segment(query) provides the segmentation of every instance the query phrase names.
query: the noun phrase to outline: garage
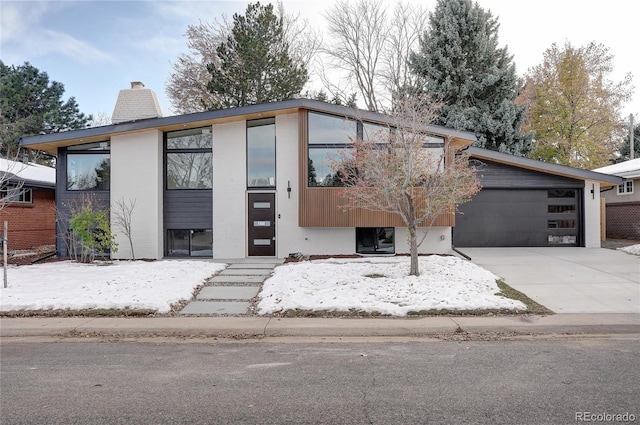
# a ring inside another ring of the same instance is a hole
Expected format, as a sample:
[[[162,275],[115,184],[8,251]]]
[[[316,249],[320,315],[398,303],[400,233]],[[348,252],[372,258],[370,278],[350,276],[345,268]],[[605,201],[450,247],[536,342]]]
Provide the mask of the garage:
[[[482,189],[470,202],[460,205],[453,231],[453,239],[455,247],[535,247],[558,246],[585,246],[585,182],[593,179],[593,193],[588,193],[590,201],[599,202],[600,183],[608,185],[606,175],[557,165],[473,147],[468,150],[478,171]]]
[[[456,247],[511,247],[570,246],[580,246],[581,222],[577,195],[580,189],[559,190],[517,189],[486,189],[481,190],[470,202],[460,206],[461,213],[456,218],[456,226],[454,230],[454,240]],[[566,195],[562,198],[550,197],[559,194]]]

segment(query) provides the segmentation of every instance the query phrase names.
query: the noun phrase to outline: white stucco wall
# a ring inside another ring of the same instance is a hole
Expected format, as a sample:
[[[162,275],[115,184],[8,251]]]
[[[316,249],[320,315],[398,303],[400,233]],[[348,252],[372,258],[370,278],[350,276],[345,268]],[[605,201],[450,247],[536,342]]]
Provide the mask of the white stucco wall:
[[[246,252],[246,121],[235,122],[215,125],[213,127],[213,258],[245,258]]]
[[[276,212],[276,257],[283,258],[294,252],[299,252],[300,248],[296,249],[304,239],[298,226],[298,196],[299,192],[298,177],[298,113],[276,116],[276,183],[277,187]],[[291,193],[287,192],[287,186],[291,186]]]
[[[162,132],[154,130],[111,137],[111,182],[110,197],[111,219],[113,224],[118,201],[123,200],[127,203],[131,200],[135,200],[136,204],[132,214],[132,235],[135,258],[159,259],[163,257],[162,221],[163,213],[162,182],[162,149],[163,137]],[[128,240],[121,230],[114,226],[113,231],[116,235],[116,241],[119,246],[117,252],[111,255],[115,259],[131,259],[131,250]]]
[[[583,193],[584,199],[584,218],[585,248],[598,248],[601,246],[600,229],[600,184],[597,182],[586,180]]]
[[[418,253],[429,253],[444,254],[452,252],[451,248],[452,242],[451,236],[452,234],[451,227],[431,227],[428,231],[424,241],[418,249]],[[410,252],[408,240],[407,227],[399,227],[395,229],[395,239],[396,253],[401,254],[407,254]],[[424,230],[419,228],[418,231],[418,243],[424,234]]]

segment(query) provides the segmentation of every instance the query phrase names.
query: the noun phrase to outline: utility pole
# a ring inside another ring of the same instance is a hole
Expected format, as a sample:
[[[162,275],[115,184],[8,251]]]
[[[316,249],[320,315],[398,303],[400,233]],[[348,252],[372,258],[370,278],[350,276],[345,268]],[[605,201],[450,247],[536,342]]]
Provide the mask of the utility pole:
[[[629,134],[630,140],[630,160],[634,159],[634,131],[633,114],[630,114]]]

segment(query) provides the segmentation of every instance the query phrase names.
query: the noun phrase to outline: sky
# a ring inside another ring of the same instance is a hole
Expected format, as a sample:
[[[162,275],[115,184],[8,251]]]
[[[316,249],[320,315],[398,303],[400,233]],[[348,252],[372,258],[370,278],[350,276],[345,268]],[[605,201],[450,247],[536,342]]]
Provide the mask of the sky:
[[[235,13],[243,13],[248,3],[244,1],[162,1],[150,0],[128,1],[70,1],[21,1],[1,0],[0,5],[0,59],[7,65],[19,65],[28,62],[65,86],[65,99],[74,96],[82,112],[111,116],[119,90],[129,88],[131,81],[141,81],[156,92],[164,116],[174,115],[165,92],[165,85],[172,69],[171,65],[181,53],[187,52],[185,31],[188,25],[219,20],[224,15],[229,18]],[[513,56],[519,76],[542,62],[544,51],[554,43],[562,46],[567,40],[574,46],[583,46],[592,41],[604,44],[614,57],[611,80],[621,81],[626,73],[634,74],[634,98],[622,110],[624,115],[634,114],[638,123],[640,112],[640,61],[637,54],[636,21],[640,5],[625,0],[539,0],[534,2],[525,0],[477,0],[481,7],[498,17],[500,46],[506,46]],[[323,28],[323,15],[335,1],[284,0],[285,12],[298,14],[320,32]],[[437,0],[424,0],[419,2],[432,12]]]

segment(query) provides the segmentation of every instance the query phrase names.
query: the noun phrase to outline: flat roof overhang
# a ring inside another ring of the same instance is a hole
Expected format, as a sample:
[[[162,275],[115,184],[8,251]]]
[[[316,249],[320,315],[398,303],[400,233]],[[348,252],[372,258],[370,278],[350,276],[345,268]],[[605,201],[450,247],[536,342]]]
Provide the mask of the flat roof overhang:
[[[20,146],[31,149],[39,150],[52,154],[56,154],[59,147],[104,141],[112,136],[147,131],[153,129],[164,132],[211,125],[242,120],[254,119],[279,115],[295,113],[301,110],[310,110],[384,124],[393,124],[391,116],[379,113],[351,108],[308,99],[295,99],[291,100],[253,105],[158,118],[152,118],[109,125],[34,136],[27,136],[20,139]],[[470,145],[477,140],[474,134],[470,132],[455,130],[440,126],[431,125],[425,127],[424,131],[450,139],[454,147],[460,149]]]

